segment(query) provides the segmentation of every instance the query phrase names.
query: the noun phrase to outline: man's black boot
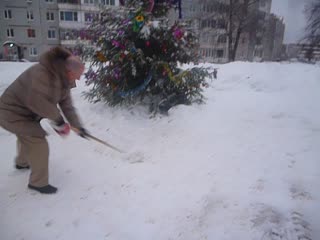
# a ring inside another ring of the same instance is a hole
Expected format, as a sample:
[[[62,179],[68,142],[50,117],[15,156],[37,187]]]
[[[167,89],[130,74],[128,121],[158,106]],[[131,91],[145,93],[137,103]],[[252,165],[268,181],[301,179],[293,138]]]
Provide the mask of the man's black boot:
[[[29,184],[28,187],[30,189],[32,189],[44,194],[51,194],[56,193],[58,189],[57,188],[50,185],[47,185],[43,187],[36,187]]]
[[[15,165],[16,169],[20,170],[24,169],[28,169],[31,167],[29,165],[25,166],[21,166],[17,164]]]

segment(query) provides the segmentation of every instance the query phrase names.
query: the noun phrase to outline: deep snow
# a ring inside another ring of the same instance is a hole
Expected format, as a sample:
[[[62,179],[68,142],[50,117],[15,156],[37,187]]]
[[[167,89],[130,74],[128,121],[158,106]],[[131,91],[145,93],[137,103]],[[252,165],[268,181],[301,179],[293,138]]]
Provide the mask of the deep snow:
[[[218,80],[211,80],[211,86],[204,91],[208,101],[203,105],[179,106],[171,109],[168,117],[149,117],[145,111],[137,107],[130,109],[113,109],[100,104],[93,105],[84,100],[81,93],[86,89],[83,79],[73,91],[74,102],[87,129],[93,134],[126,151],[120,154],[94,141],[87,141],[73,134],[64,140],[54,133],[44,120],[43,127],[51,134],[48,138],[50,146],[50,183],[60,188],[57,194],[48,196],[39,194],[26,188],[29,171],[19,171],[12,168],[15,154],[15,136],[0,128],[1,161],[0,166],[0,240],[49,240],[53,239],[66,240],[108,239],[117,240],[233,240],[237,239],[250,240],[285,239],[289,240],[320,239],[320,194],[318,185],[320,181],[320,104],[320,66],[297,63],[249,63],[237,62],[218,66]],[[30,63],[10,63],[0,62],[0,94]],[[217,65],[204,64],[213,68]]]

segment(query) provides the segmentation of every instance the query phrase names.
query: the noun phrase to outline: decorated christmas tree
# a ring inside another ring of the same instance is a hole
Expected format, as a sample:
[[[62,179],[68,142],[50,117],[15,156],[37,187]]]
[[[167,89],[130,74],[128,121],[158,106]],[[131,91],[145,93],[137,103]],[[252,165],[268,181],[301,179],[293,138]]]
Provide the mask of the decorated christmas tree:
[[[96,48],[91,56],[91,65],[85,75],[87,84],[92,86],[90,90],[86,95],[92,102],[103,101],[113,106],[121,104],[134,104],[138,103],[147,104],[152,112],[159,112],[166,113],[170,107],[179,104],[189,104],[193,102],[203,102],[202,88],[207,86],[206,79],[210,75],[207,69],[196,67],[184,70],[179,67],[183,64],[198,61],[198,41],[196,36],[189,25],[180,20],[170,24],[167,15],[170,10],[175,7],[180,7],[179,13],[181,16],[181,2],[177,0],[121,0],[119,9],[110,8],[104,9],[91,25],[90,30]]]

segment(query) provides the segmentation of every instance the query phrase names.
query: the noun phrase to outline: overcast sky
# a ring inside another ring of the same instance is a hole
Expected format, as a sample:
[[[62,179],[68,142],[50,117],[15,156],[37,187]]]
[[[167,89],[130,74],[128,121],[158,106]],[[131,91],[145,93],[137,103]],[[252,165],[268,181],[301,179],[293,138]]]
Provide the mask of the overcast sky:
[[[272,0],[272,4],[271,11],[277,15],[283,17],[286,25],[285,36],[284,42],[287,43],[295,43],[299,41],[303,35],[304,33],[304,29],[306,22],[306,18],[304,14],[304,8],[305,4],[313,0]]]

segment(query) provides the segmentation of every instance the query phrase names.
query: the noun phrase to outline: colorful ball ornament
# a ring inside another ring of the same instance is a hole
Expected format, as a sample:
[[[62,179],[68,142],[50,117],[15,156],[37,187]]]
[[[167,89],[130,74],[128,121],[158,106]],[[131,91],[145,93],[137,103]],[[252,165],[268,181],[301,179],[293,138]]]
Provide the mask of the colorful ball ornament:
[[[107,60],[107,59],[104,54],[100,51],[99,50],[96,54],[97,59],[101,62],[106,62]]]

